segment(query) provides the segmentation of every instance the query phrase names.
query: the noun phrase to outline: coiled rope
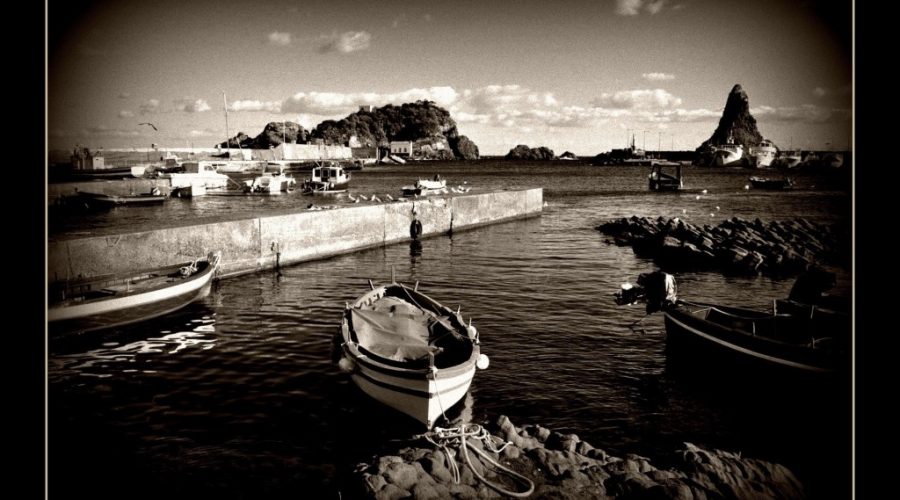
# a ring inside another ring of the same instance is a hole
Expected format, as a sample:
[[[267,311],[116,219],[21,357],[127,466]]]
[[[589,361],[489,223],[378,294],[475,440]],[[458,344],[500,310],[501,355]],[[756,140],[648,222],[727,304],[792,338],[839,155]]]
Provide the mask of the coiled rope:
[[[460,472],[459,467],[450,451],[451,447],[460,449],[464,463],[471,469],[476,478],[494,490],[502,494],[519,498],[528,497],[534,490],[534,484],[530,479],[503,466],[477,447],[472,447],[473,451],[480,455],[485,462],[493,465],[498,470],[506,473],[517,483],[527,487],[525,491],[519,492],[507,490],[499,485],[489,481],[473,468],[470,462],[467,439],[472,438],[482,441],[484,447],[495,453],[500,453],[510,444],[491,434],[478,424],[464,424],[458,427],[450,428],[435,427],[433,431],[417,436],[424,438],[442,451],[447,458],[448,467],[456,483],[460,483]],[[499,442],[495,445],[494,440]]]

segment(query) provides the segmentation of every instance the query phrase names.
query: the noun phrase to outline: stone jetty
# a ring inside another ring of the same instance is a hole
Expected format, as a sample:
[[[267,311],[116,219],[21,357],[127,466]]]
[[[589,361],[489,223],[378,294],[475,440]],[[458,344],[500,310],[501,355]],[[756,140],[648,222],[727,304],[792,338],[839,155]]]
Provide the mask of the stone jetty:
[[[528,497],[569,499],[596,498],[671,498],[680,499],[719,498],[805,498],[804,489],[792,472],[782,465],[751,458],[744,458],[738,453],[716,450],[705,450],[691,444],[665,458],[666,467],[652,465],[649,458],[631,454],[621,458],[612,456],[582,440],[575,434],[564,434],[536,425],[515,426],[506,416],[501,416],[487,428],[494,443],[506,444],[499,453],[492,451],[493,446],[473,438],[468,438],[468,467],[461,456],[460,447],[439,449],[423,439],[414,446],[401,449],[394,455],[376,457],[371,463],[358,465],[355,472],[358,491],[346,493],[356,496],[381,499],[496,498],[505,497],[472,474],[474,469],[487,480],[509,491],[524,493],[525,488],[509,480],[509,475],[496,469],[471,450],[476,447],[499,464],[531,480],[533,491]],[[449,453],[459,470],[459,482],[454,479],[453,467],[447,459]]]
[[[622,246],[631,244],[636,254],[652,258],[662,269],[720,269],[726,273],[747,274],[788,275],[800,272],[812,265],[843,264],[849,254],[843,243],[850,240],[829,225],[816,223],[803,218],[765,223],[758,219],[750,221],[735,217],[716,226],[691,224],[677,218],[656,218],[631,216],[603,223],[595,228],[614,239],[607,242]]]

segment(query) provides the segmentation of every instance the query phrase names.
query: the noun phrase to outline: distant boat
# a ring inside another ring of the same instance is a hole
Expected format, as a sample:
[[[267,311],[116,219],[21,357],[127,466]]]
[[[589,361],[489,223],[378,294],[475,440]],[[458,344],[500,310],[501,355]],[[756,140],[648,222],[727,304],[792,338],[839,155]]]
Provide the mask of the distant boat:
[[[722,167],[735,166],[739,166],[743,158],[743,146],[739,144],[734,144],[733,139],[729,136],[727,144],[716,146],[714,152],[714,165]]]
[[[782,168],[790,169],[798,167],[802,162],[802,154],[800,150],[791,150],[787,151],[782,151],[776,158],[772,165]]]
[[[438,175],[434,180],[430,180],[418,179],[414,185],[410,186],[405,186],[401,188],[403,196],[407,197],[418,196],[423,196],[433,194],[439,194],[447,191],[446,184],[446,180],[440,179]]]
[[[351,180],[351,174],[347,172],[339,162],[332,161],[319,163],[312,171],[309,179],[305,180],[301,187],[303,194],[325,194],[345,192]]]
[[[655,161],[652,165],[650,173],[648,177],[648,186],[651,191],[676,191],[683,188],[682,164],[678,162],[660,161]]]
[[[155,188],[153,192],[134,195],[111,195],[100,193],[93,193],[81,191],[78,192],[79,201],[86,204],[90,207],[105,208],[116,206],[157,204],[165,202],[168,196],[160,194],[159,190]]]
[[[777,149],[771,141],[767,140],[763,140],[759,145],[750,147],[748,153],[748,159],[751,168],[765,168],[771,166],[777,154]]]
[[[843,165],[844,159],[843,154],[836,152],[830,152],[826,153],[822,161],[824,165],[830,168],[839,168]]]
[[[267,164],[263,173],[252,180],[244,187],[244,192],[252,194],[279,194],[292,192],[296,186],[296,180],[291,176],[285,174],[283,165],[276,163]]]
[[[757,189],[778,190],[783,190],[792,189],[794,185],[792,178],[778,179],[764,177],[752,176],[748,178],[752,186]]]
[[[220,262],[221,252],[210,252],[205,258],[157,268],[53,283],[49,285],[48,328],[53,332],[83,332],[126,325],[170,313],[208,295],[211,283]]]
[[[389,158],[398,164],[405,164],[407,160],[405,160],[399,156],[395,155],[390,155]]]
[[[173,196],[177,196],[177,193],[189,193],[193,196],[203,195],[207,190],[226,189],[232,181],[228,176],[217,172],[215,167],[212,162],[202,161],[189,161],[182,164],[184,172],[172,173],[164,173],[159,175],[160,178],[169,178],[173,191]]]
[[[378,401],[415,419],[430,429],[442,414],[460,401],[467,393],[477,368],[487,368],[488,357],[481,354],[478,332],[471,324],[466,325],[461,315],[418,291],[418,283],[412,288],[397,283],[376,287],[370,282],[372,290],[363,295],[345,309],[339,331],[334,336],[334,359],[364,393]]]

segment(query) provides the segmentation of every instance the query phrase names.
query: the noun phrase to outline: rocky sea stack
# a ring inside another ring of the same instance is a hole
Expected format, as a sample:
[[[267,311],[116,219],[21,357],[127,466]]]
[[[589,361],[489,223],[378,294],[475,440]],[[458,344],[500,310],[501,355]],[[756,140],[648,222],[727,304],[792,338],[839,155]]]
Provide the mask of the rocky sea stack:
[[[701,144],[697,151],[701,155],[710,151],[712,147],[727,143],[730,137],[735,144],[741,144],[746,152],[749,147],[758,145],[763,139],[757,128],[756,119],[750,114],[749,99],[747,94],[742,88],[740,84],[735,84],[728,96],[725,107],[717,128],[709,139]]]
[[[228,141],[231,147],[237,147],[239,142],[242,148],[265,149],[279,145],[285,140],[289,143],[293,142],[304,143],[317,139],[331,145],[347,145],[353,137],[359,146],[388,148],[391,141],[410,141],[415,143],[415,150],[420,152],[421,158],[436,159],[479,159],[479,148],[467,137],[458,133],[457,126],[448,111],[427,100],[422,100],[412,103],[405,103],[400,106],[388,105],[378,108],[361,109],[339,120],[326,120],[320,123],[311,131],[307,132],[298,124],[291,122],[270,122],[261,134],[252,139],[242,132]]]
[[[551,160],[555,158],[555,154],[552,150],[545,147],[530,148],[526,145],[518,145],[509,151],[505,158],[509,159],[530,160]]]

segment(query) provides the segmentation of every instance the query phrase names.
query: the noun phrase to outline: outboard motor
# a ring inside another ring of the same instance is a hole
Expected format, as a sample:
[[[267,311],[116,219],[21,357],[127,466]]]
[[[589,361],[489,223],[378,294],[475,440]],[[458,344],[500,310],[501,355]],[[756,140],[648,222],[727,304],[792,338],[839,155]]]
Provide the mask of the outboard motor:
[[[654,272],[640,274],[637,280],[637,285],[626,283],[622,285],[620,291],[615,294],[615,300],[618,305],[632,304],[645,300],[647,315],[677,304],[677,288],[674,276],[660,271]]]

